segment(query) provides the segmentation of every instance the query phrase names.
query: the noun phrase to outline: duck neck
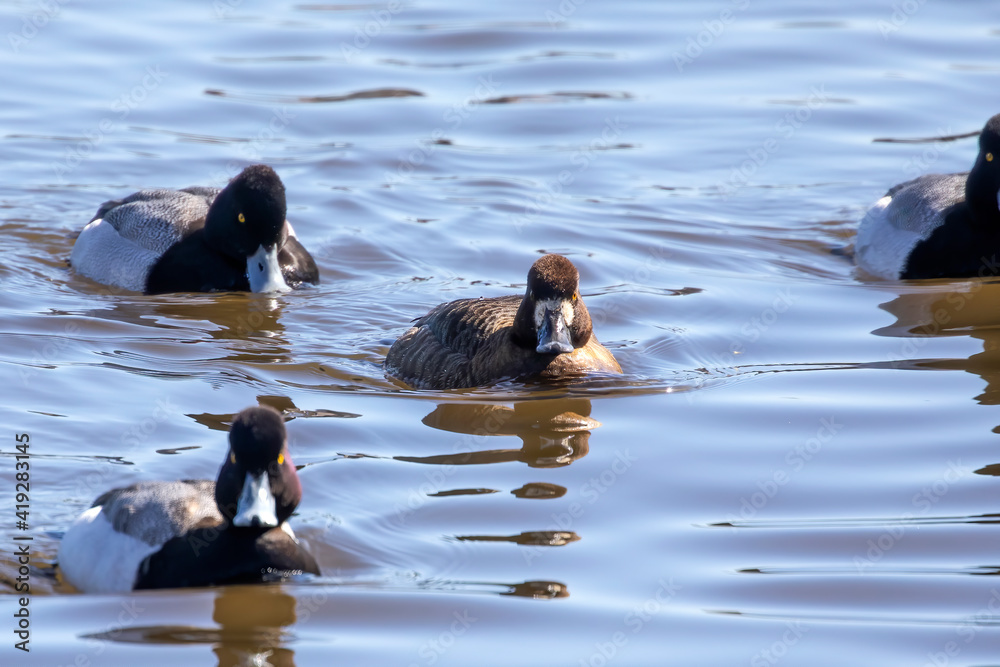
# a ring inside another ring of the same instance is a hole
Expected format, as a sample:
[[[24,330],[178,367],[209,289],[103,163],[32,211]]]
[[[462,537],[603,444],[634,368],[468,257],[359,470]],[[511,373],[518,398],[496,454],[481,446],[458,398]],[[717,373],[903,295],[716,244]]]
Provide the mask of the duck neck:
[[[528,349],[534,349],[537,345],[537,333],[534,318],[534,302],[530,295],[530,291],[525,293],[525,295],[520,304],[514,318],[511,333],[511,337],[514,343],[520,347]]]
[[[981,154],[967,179],[965,191],[966,201],[975,224],[983,228],[1000,232],[1000,203],[998,199],[1000,184],[992,181],[989,176],[989,171],[985,167],[984,159]]]

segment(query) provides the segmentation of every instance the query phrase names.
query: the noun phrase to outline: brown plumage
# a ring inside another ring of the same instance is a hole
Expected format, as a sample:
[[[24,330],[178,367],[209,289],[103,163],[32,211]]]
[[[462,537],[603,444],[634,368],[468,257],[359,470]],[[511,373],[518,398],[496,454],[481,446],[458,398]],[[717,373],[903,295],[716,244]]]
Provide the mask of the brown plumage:
[[[534,263],[529,272],[525,295],[459,300],[439,305],[422,317],[392,345],[384,364],[386,373],[416,388],[435,389],[463,388],[484,385],[506,378],[564,378],[591,372],[621,373],[621,368],[610,352],[599,343],[593,334],[590,316],[579,294],[579,275],[571,261],[559,255],[545,255]]]

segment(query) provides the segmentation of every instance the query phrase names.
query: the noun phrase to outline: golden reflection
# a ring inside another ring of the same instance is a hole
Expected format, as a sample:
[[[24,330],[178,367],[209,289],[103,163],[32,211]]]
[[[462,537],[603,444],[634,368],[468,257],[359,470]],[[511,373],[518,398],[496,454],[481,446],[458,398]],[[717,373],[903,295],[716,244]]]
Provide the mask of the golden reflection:
[[[572,531],[526,531],[519,534],[506,536],[478,535],[455,536],[458,541],[509,542],[524,546],[563,546],[580,540],[579,535]]]
[[[171,337],[170,331],[177,331],[179,340],[190,340],[192,331],[197,331],[214,340],[232,341],[231,354],[225,358],[231,361],[250,361],[287,362],[291,360],[289,344],[285,337],[285,329],[280,320],[284,306],[283,299],[262,294],[228,292],[192,295],[170,295],[117,300],[81,313],[89,317],[114,321],[150,328],[150,337]]]
[[[1000,284],[973,280],[954,282],[929,282],[920,286],[917,291],[900,294],[880,307],[896,317],[895,323],[872,332],[877,335],[897,337],[901,340],[897,353],[890,353],[888,361],[877,365],[895,368],[922,370],[962,370],[982,377],[986,382],[986,390],[975,399],[983,404],[991,405],[1000,403]],[[950,336],[963,336],[982,341],[983,350],[966,358],[929,358],[926,349],[931,339]]]
[[[507,595],[531,598],[532,599],[545,599],[564,598],[569,596],[569,592],[567,586],[559,582],[551,581],[527,581],[523,583],[512,585],[510,591],[501,595]]]
[[[232,586],[222,588],[215,601],[213,619],[219,626],[219,640],[213,648],[219,667],[240,667],[246,665],[284,667],[294,667],[294,652],[283,645],[290,639],[285,628],[296,623],[296,598],[283,592],[280,587],[264,586]]]
[[[297,418],[359,418],[361,414],[321,409],[310,410],[298,408],[288,396],[259,394],[256,398],[258,404],[274,408],[284,417],[286,421]],[[192,420],[212,430],[228,432],[237,412],[232,413],[209,413],[187,414]]]
[[[242,667],[249,665],[264,667],[294,667],[294,652],[284,646],[292,641],[292,634],[286,629],[296,623],[297,598],[286,593],[278,586],[227,586],[218,588],[212,618],[218,627],[210,628],[172,625],[117,627],[113,631],[84,635],[85,639],[155,645],[178,645],[211,644],[219,667]]]
[[[397,460],[417,463],[443,465],[476,465],[520,461],[534,468],[563,467],[588,454],[590,431],[602,424],[590,417],[591,401],[585,398],[554,399],[521,401],[512,406],[466,402],[442,403],[421,421],[430,427],[471,436],[455,453],[426,456],[396,456]],[[555,498],[565,494],[565,488],[552,484],[534,483],[512,492],[520,498]],[[518,436],[522,441],[522,447],[517,449],[475,449],[476,444],[492,436]]]

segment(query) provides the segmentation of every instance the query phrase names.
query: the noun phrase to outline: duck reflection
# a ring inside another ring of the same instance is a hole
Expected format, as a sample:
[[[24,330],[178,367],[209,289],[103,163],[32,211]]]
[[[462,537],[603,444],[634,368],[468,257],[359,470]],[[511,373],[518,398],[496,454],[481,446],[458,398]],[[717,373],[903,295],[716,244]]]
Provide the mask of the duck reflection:
[[[256,397],[258,405],[271,407],[278,411],[287,421],[297,418],[359,418],[361,414],[323,409],[310,410],[298,408],[290,397],[279,395],[269,395],[261,394]],[[186,415],[194,421],[212,430],[228,432],[236,413],[200,413]]]
[[[225,358],[231,361],[290,361],[289,343],[284,336],[285,329],[280,320],[284,306],[284,299],[260,294],[227,292],[214,294],[192,295],[173,295],[116,300],[108,307],[96,308],[83,313],[87,316],[155,329],[156,337],[169,336],[171,331],[181,333],[193,330],[219,341],[232,341],[231,354]]]
[[[564,598],[569,596],[569,592],[567,586],[559,582],[551,581],[527,581],[523,583],[511,585],[510,590],[500,594],[535,599],[547,599]]]
[[[219,588],[214,603],[212,619],[218,626],[213,628],[174,625],[117,627],[112,631],[87,635],[87,639],[155,645],[181,645],[212,644],[219,667],[244,667],[248,665],[263,667],[294,667],[294,652],[284,646],[294,639],[287,628],[296,623],[297,598],[284,592],[280,586],[229,586]]]
[[[213,648],[219,667],[241,667],[246,665],[282,667],[294,667],[294,651],[284,647],[291,637],[285,628],[295,624],[297,599],[284,593],[277,587],[262,587],[241,586],[224,588],[215,601],[213,619],[219,626],[219,640]]]
[[[396,456],[396,460],[418,463],[442,465],[475,465],[520,461],[534,468],[546,468],[566,466],[588,454],[590,431],[602,424],[590,417],[591,405],[589,398],[566,398],[517,402],[512,406],[465,402],[440,404],[421,421],[425,424],[436,429],[475,436],[469,442],[475,442],[490,436],[518,436],[522,441],[522,447],[515,449],[498,449],[470,450],[448,454],[425,456]],[[524,498],[555,498],[565,494],[565,488],[552,484],[528,484],[513,492],[516,496]]]
[[[1000,403],[1000,317],[996,304],[1000,302],[1000,284],[974,281],[932,283],[921,287],[920,291],[901,294],[880,307],[896,317],[896,323],[872,332],[877,335],[897,337],[902,339],[898,353],[890,356],[889,361],[872,366],[924,370],[960,370],[978,375],[986,381],[986,390],[975,399],[982,404],[991,405]],[[963,336],[982,341],[983,350],[966,358],[922,358],[921,354],[931,339],[950,336]]]

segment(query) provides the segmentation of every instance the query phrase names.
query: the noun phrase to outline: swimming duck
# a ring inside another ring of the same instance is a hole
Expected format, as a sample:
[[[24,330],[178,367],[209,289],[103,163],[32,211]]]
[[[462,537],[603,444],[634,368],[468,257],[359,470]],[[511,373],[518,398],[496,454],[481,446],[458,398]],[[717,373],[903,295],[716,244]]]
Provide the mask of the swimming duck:
[[[259,582],[272,576],[304,572],[319,574],[317,563],[296,539],[287,521],[301,499],[301,484],[288,453],[286,430],[278,412],[268,407],[250,407],[237,414],[229,434],[230,446],[216,481],[202,480],[143,482],[105,492],[70,526],[61,543],[57,560],[64,579],[83,592],[107,592]]]
[[[105,202],[77,238],[69,262],[78,273],[101,283],[150,294],[171,292],[242,291],[264,292],[287,291],[304,283],[317,284],[320,278],[313,258],[296,237],[286,218],[285,188],[275,171],[264,164],[245,167],[225,188],[192,187],[179,190],[159,189],[142,190],[122,199]]]
[[[996,276],[998,266],[995,255],[1000,248],[1000,113],[988,120],[979,137],[979,153],[970,172],[944,175],[930,174],[895,186],[868,211],[860,224],[857,236],[855,254],[858,266],[872,275],[886,279],[949,278]]]
[[[579,274],[572,262],[563,256],[548,254],[537,260],[529,270],[525,295],[463,299],[440,305],[421,318],[392,345],[384,363],[386,373],[416,388],[441,389],[481,386],[506,378],[563,378],[590,372],[621,373],[621,368],[610,352],[600,344],[592,332],[592,321],[579,292]]]

